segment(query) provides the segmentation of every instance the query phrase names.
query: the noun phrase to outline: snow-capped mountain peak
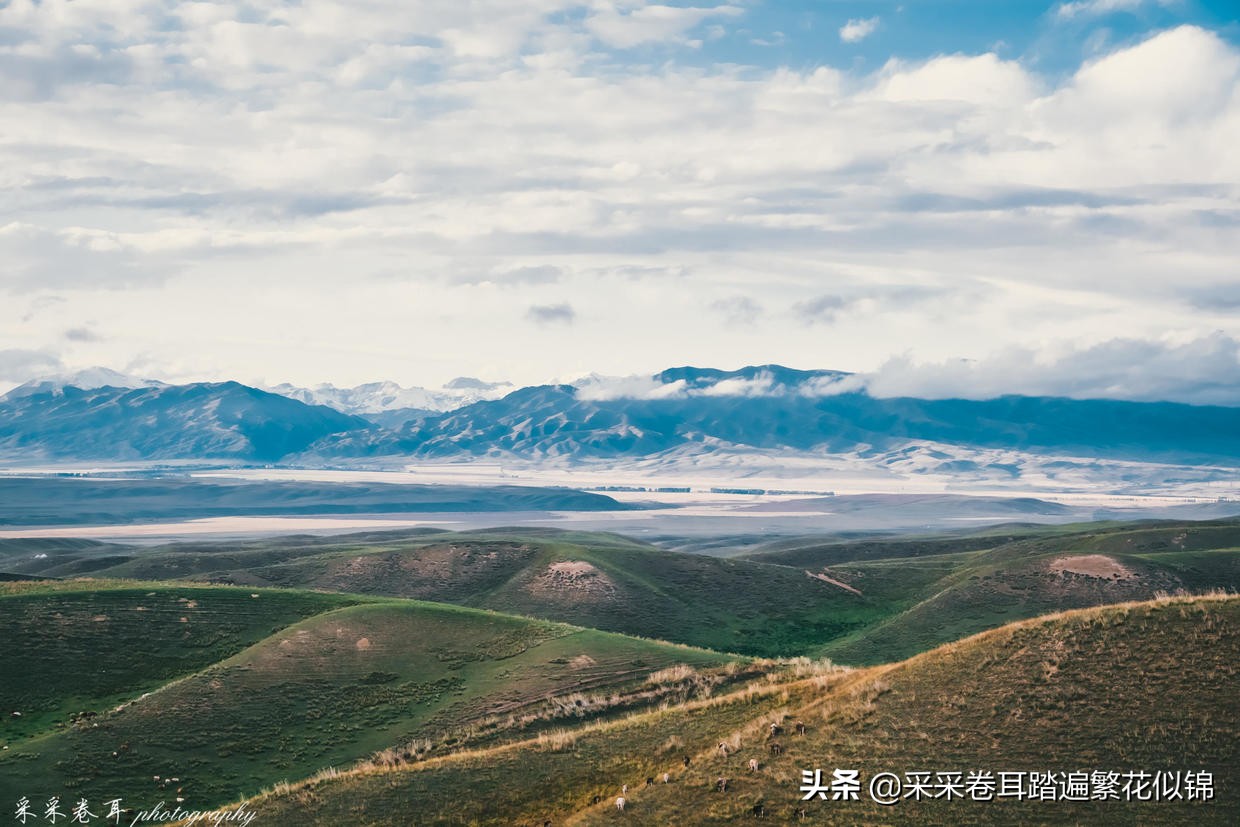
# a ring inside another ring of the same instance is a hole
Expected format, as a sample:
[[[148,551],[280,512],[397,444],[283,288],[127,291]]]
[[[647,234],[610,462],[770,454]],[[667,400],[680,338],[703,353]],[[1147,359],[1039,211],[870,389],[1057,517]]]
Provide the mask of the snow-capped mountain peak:
[[[440,413],[455,410],[478,401],[500,398],[513,388],[509,382],[488,382],[468,377],[459,377],[436,389],[403,386],[393,381],[372,382],[344,388],[327,383],[305,388],[286,383],[267,387],[269,391],[312,405],[324,405],[345,413],[364,415],[394,411],[413,410]]]
[[[129,389],[167,387],[166,383],[122,373],[106,367],[95,366],[69,373],[50,375],[31,380],[11,390],[6,396],[16,398],[37,393],[54,392],[69,387],[90,390],[109,387]]]

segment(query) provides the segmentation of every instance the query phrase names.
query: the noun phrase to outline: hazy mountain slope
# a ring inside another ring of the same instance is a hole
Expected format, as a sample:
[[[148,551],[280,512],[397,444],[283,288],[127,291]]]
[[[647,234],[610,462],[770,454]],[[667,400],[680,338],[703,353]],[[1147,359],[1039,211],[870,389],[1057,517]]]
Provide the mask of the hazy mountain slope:
[[[323,407],[309,405],[232,382],[135,388],[42,387],[16,391],[0,398],[0,454],[49,458],[86,458],[107,460],[217,458],[269,461],[300,451],[328,434],[371,427],[365,420]]]
[[[312,447],[307,456],[372,456],[402,454],[429,457],[504,455],[597,457],[646,456],[692,445],[838,452],[888,450],[915,441],[993,449],[1142,460],[1197,462],[1240,457],[1240,410],[1222,407],[1036,397],[1006,397],[989,400],[926,400],[906,398],[876,398],[856,392],[822,396],[803,384],[754,394],[734,391],[738,377],[714,378],[711,372],[680,368],[665,395],[646,397],[611,397],[564,385],[523,388],[497,400],[480,402],[448,413],[411,422],[393,433],[350,434],[328,438]],[[770,367],[746,369],[750,382]]]
[[[987,400],[876,398],[853,387],[846,374],[763,365],[728,371],[687,367],[670,369],[652,377],[613,380],[597,377],[577,384],[528,387],[441,413],[406,405],[413,397],[383,383],[351,389],[283,390],[309,402],[327,401],[349,411],[364,410],[388,427],[331,409],[233,383],[80,388],[52,383],[24,386],[0,399],[0,456],[131,460],[205,457],[318,464],[349,458],[404,457],[461,459],[482,456],[585,459],[645,457],[739,449],[847,454],[897,464],[906,459],[948,473],[979,473],[978,461],[933,446],[1139,461],[1234,464],[1240,456],[1240,409],[1176,404],[1013,396]],[[986,474],[1020,473],[997,460],[980,458]],[[453,392],[463,404],[496,389],[463,388]],[[427,406],[447,405],[428,398]]]

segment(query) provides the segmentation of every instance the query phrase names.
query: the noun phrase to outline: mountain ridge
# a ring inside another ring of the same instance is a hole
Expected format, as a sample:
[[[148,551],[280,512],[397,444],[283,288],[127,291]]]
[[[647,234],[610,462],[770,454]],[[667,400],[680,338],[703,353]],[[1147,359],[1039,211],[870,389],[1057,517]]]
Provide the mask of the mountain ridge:
[[[1175,403],[1010,395],[978,400],[871,396],[847,372],[758,365],[730,371],[681,366],[644,378],[588,377],[575,383],[527,386],[445,411],[399,408],[405,400],[387,383],[359,386],[368,396],[337,405],[389,407],[364,415],[231,382],[84,388],[31,382],[0,398],[0,456],[71,459],[178,459],[215,458],[317,464],[391,457],[456,460],[484,457],[581,460],[649,457],[676,451],[725,453],[749,449],[869,456],[920,445],[940,445],[1164,463],[1232,465],[1240,456],[1240,408]],[[496,384],[469,380],[459,399],[495,392]]]

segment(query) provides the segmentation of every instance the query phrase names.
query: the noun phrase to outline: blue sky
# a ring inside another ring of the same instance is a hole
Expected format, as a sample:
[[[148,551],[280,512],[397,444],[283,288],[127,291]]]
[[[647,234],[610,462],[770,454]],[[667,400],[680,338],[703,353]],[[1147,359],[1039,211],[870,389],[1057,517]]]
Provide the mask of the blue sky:
[[[994,52],[1005,58],[1017,58],[1049,74],[1066,73],[1106,48],[1133,42],[1149,32],[1188,23],[1211,28],[1235,43],[1237,35],[1237,4],[1224,0],[1118,4],[1114,8],[1082,6],[1078,12],[1060,12],[1066,6],[1041,0],[864,0],[857,2],[821,0],[814,2],[761,2],[747,5],[745,31],[738,30],[717,41],[704,43],[703,58],[761,65],[779,64],[801,67],[821,64],[876,69],[893,56],[906,60],[923,60],[938,54]],[[839,31],[851,21],[878,21],[872,33],[854,42],[841,41]],[[755,41],[779,44],[775,46],[757,45]]]
[[[1240,154],[1240,36],[1234,4],[1170,0],[1072,0],[1068,2],[652,2],[648,0],[317,0],[312,4],[277,0],[9,0],[0,14],[0,385],[97,364],[158,379],[352,384],[382,379],[433,387],[461,374],[530,384],[585,374],[643,374],[681,363],[727,367],[766,362],[861,371],[887,392],[970,395],[1023,392],[1240,402]]]
[[[994,52],[1007,59],[1017,59],[1050,75],[1072,73],[1084,61],[1114,47],[1134,43],[1150,32],[1186,24],[1209,28],[1234,44],[1240,36],[1239,5],[1228,0],[1188,0],[1049,3],[1043,0],[804,0],[736,0],[731,5],[744,12],[724,24],[706,23],[691,32],[701,45],[689,50],[652,43],[631,51],[630,59],[667,60],[700,66],[723,63],[762,67],[785,66],[803,70],[823,65],[873,71],[891,59],[922,60],[941,54]],[[856,30],[859,39],[844,41],[840,30],[851,23],[874,23]],[[711,4],[680,1],[665,4],[682,8],[700,8]],[[579,8],[567,16],[581,18],[588,12]]]

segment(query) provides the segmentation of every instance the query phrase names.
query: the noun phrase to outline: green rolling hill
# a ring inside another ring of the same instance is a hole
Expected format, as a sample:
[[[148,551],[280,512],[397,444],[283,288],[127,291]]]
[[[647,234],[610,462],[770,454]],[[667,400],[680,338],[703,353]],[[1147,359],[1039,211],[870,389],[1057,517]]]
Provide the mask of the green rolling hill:
[[[190,581],[251,587],[279,587],[446,602],[756,656],[825,655],[852,665],[890,662],[988,628],[1053,611],[1152,598],[1162,593],[1240,590],[1240,523],[1226,521],[1210,523],[1126,523],[1040,528],[1015,526],[957,537],[934,536],[827,542],[820,538],[786,540],[736,559],[674,552],[614,534],[533,529],[501,529],[473,532],[379,532],[330,538],[296,537],[238,543],[188,543],[147,549],[103,544],[37,545],[23,551],[20,540],[0,547],[6,569],[15,574],[63,577],[82,576]]]
[[[509,529],[484,532],[344,536],[333,541],[294,539],[245,544],[191,545],[132,551],[119,563],[115,548],[89,553],[73,552],[36,561],[12,551],[10,559],[21,558],[14,571],[71,577],[85,571],[97,577],[177,578],[250,587],[274,586],[432,600],[566,622],[606,630],[753,655],[795,655],[881,619],[887,610],[849,591],[786,567],[668,552],[618,535]],[[101,556],[112,564],[99,567]]]
[[[22,669],[5,669],[0,685],[6,715],[0,731],[0,798],[66,796],[147,798],[180,795],[202,806],[218,805],[282,780],[299,778],[327,766],[346,765],[387,749],[410,755],[541,730],[563,720],[612,715],[702,692],[745,676],[744,666],[708,673],[735,660],[716,653],[552,623],[439,604],[294,591],[242,589],[175,584],[111,585],[83,581],[53,585],[9,583],[0,599],[0,620],[9,640],[17,641]]]
[[[280,823],[326,825],[361,820],[373,825],[426,824],[724,824],[752,822],[756,807],[774,823],[797,821],[800,808],[809,824],[1233,824],[1240,815],[1240,710],[1233,698],[1240,667],[1240,597],[1167,598],[1071,612],[1013,623],[891,665],[808,675],[790,666],[773,667],[768,685],[657,710],[619,721],[584,726],[553,741],[532,739],[393,768],[371,765],[277,789],[246,803],[250,809]],[[890,808],[869,802],[799,801],[802,769],[856,768],[865,780],[878,772],[1206,771],[1212,774],[1214,797],[1208,801],[1034,801],[904,800]],[[769,724],[784,726],[778,756],[770,751]],[[623,814],[612,805],[624,784],[630,785]],[[804,737],[791,731],[796,720],[807,724]],[[727,793],[715,789],[719,777],[729,779]],[[756,773],[746,767],[751,757],[760,763]]]

